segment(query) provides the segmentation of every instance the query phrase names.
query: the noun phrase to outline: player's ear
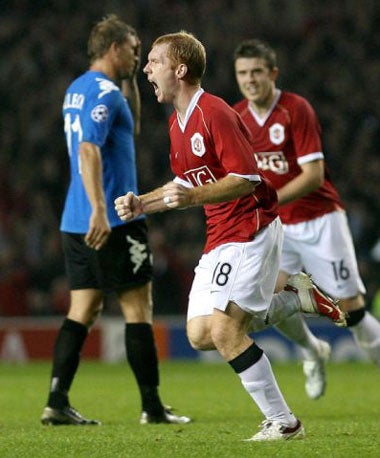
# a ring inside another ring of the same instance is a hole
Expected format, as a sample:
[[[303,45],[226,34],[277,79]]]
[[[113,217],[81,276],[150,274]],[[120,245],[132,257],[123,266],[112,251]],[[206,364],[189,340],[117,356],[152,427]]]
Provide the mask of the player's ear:
[[[117,42],[112,42],[108,49],[107,54],[110,56],[117,56],[120,46]]]
[[[187,65],[182,63],[178,65],[176,71],[176,75],[178,78],[179,79],[183,79],[187,73],[188,72],[188,68]]]
[[[109,50],[110,50],[114,52],[117,50],[118,50],[119,46],[119,44],[118,43],[114,41],[115,42],[112,42],[109,48]]]
[[[272,81],[276,81],[277,78],[279,74],[279,68],[277,67],[273,67],[273,68],[271,72],[271,77]]]

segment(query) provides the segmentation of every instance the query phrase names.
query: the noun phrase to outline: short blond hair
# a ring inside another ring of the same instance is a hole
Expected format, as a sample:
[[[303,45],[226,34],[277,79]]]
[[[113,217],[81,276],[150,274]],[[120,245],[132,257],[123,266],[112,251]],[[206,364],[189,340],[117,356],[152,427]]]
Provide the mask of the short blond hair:
[[[190,84],[200,84],[202,78],[205,72],[206,66],[206,51],[202,43],[192,34],[182,30],[181,32],[166,34],[159,37],[155,40],[152,46],[164,44],[168,44],[168,57],[173,61],[175,65],[184,64],[188,67],[188,73],[184,79]]]

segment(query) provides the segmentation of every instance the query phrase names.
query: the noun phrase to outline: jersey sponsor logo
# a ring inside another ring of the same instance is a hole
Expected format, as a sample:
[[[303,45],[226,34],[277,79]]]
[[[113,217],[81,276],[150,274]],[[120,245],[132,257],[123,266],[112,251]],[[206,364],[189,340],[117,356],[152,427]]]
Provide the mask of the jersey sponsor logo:
[[[273,152],[258,152],[254,153],[257,164],[259,169],[265,171],[270,171],[276,174],[280,175],[288,173],[289,169],[289,165],[287,159],[282,151],[277,151]]]
[[[138,240],[131,237],[127,234],[126,239],[130,246],[129,251],[130,255],[130,259],[133,264],[133,273],[135,274],[140,268],[148,257],[147,249],[146,244],[142,243]]]
[[[210,170],[205,164],[204,166],[194,169],[185,172],[184,174],[189,182],[194,186],[200,186],[217,181]]]
[[[199,157],[202,157],[205,153],[206,152],[204,142],[203,136],[200,133],[196,132],[191,138],[191,146],[193,154]]]
[[[94,121],[98,123],[106,121],[108,117],[108,107],[105,105],[101,104],[94,107],[91,112],[91,117]]]
[[[119,87],[113,83],[113,82],[103,78],[96,78],[96,80],[99,84],[99,88],[101,92],[98,95],[98,99],[99,99],[113,91],[119,91]]]
[[[284,126],[278,123],[274,123],[269,129],[269,136],[270,140],[273,144],[278,145],[282,143],[284,141],[285,137],[285,131]]]

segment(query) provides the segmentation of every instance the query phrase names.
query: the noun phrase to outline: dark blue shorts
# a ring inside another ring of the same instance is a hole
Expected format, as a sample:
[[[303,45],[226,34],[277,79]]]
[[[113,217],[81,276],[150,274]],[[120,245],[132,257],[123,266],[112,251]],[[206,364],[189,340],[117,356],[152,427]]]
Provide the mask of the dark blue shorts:
[[[71,290],[95,288],[108,292],[120,292],[151,281],[152,277],[152,256],[148,243],[146,222],[139,220],[113,228],[105,246],[98,251],[88,247],[83,239],[86,235],[62,232],[62,239],[65,262],[66,272]]]

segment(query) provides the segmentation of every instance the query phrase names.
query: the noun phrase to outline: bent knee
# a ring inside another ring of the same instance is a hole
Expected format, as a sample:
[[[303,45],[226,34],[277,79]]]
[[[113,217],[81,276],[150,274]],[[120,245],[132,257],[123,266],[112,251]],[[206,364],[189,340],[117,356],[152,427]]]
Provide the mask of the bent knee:
[[[192,348],[196,350],[204,351],[216,349],[209,335],[199,335],[201,334],[193,335],[195,334],[189,335],[188,333],[188,339]]]
[[[365,304],[364,298],[362,294],[358,294],[357,296],[349,298],[344,298],[346,299],[339,298],[339,306],[343,312],[350,312],[358,310],[364,308]]]
[[[101,314],[103,307],[101,303],[99,304],[93,305],[86,308],[75,307],[71,307],[66,317],[72,320],[83,324],[88,327],[88,328],[92,326],[97,319]]]
[[[216,349],[212,341],[210,332],[207,327],[200,327],[192,325],[190,321],[187,326],[187,334],[189,342],[193,349],[203,351]]]
[[[364,318],[365,314],[365,303],[364,298],[362,294],[358,294],[357,296],[351,298],[343,299],[339,299],[339,305],[341,309],[346,315],[347,326],[352,327],[356,325]]]

